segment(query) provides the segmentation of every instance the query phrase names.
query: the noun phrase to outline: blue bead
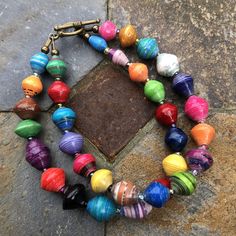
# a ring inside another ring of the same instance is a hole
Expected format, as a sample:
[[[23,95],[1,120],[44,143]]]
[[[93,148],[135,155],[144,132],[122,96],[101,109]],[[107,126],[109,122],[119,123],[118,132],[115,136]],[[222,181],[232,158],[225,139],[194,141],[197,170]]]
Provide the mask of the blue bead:
[[[192,96],[194,94],[194,90],[193,79],[191,76],[183,73],[177,73],[179,74],[175,75],[172,84],[173,90],[178,94],[183,96],[186,97]]]
[[[163,206],[168,200],[170,196],[169,189],[163,185],[157,182],[153,182],[145,189],[144,194],[144,200],[151,205],[158,208],[164,207]]]
[[[93,35],[89,37],[88,41],[91,46],[96,50],[100,52],[104,52],[104,50],[108,47],[107,43],[103,38],[98,36]]]
[[[46,66],[48,63],[49,59],[47,55],[44,53],[40,52],[36,54],[31,57],[30,62],[31,67],[34,73],[41,74],[45,71],[46,67]]]
[[[90,200],[89,201],[87,205],[87,210],[91,216],[95,218],[98,221],[107,221],[111,219],[116,213],[116,209],[115,205],[112,200],[111,200],[105,196],[101,195],[95,197]]]
[[[139,40],[137,44],[137,50],[138,56],[142,59],[152,59],[156,57],[159,51],[158,45],[155,39],[153,38],[143,38]]]
[[[64,131],[67,130],[71,130],[74,124],[76,118],[76,114],[75,113],[72,109],[64,107],[60,107],[53,113],[52,118],[53,122],[55,123],[58,128]]]
[[[175,152],[179,152],[184,149],[185,145],[187,144],[188,138],[186,134],[180,128],[172,127],[167,131],[167,133],[165,137],[165,142],[171,150]]]

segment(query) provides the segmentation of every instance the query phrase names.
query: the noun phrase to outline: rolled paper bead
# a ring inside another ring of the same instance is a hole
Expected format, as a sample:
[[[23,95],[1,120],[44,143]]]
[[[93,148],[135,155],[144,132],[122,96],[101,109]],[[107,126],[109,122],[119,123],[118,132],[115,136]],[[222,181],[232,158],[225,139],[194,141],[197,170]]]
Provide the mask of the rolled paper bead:
[[[54,103],[63,103],[67,102],[70,93],[70,89],[66,84],[61,81],[55,81],[49,86],[48,90],[48,94],[50,98],[51,98]]]
[[[24,92],[25,96],[29,96],[32,97],[42,92],[43,88],[42,82],[41,81],[39,77],[34,75],[30,75],[32,76],[29,76],[22,81],[22,88]]]
[[[122,206],[120,210],[120,215],[128,218],[137,219],[142,219],[148,216],[152,209],[152,206],[144,201],[141,201],[137,203],[129,206]]]
[[[163,101],[165,97],[165,92],[163,84],[161,82],[154,80],[150,80],[145,84],[144,89],[144,93],[147,98],[154,102],[158,102],[159,103],[163,102]]]
[[[129,61],[129,60],[125,54],[124,53],[124,52],[118,49],[113,49],[113,48],[109,50],[108,54],[110,58],[111,58],[113,63],[116,64],[123,66],[126,66]]]
[[[162,162],[163,168],[167,176],[170,176],[177,172],[187,171],[187,164],[185,160],[182,155],[176,154],[171,154],[164,158]]]
[[[185,97],[189,97],[193,95],[194,94],[194,90],[193,79],[190,75],[182,73],[177,73],[179,74],[174,75],[174,78],[172,83],[172,87],[173,89],[176,93]]]
[[[170,103],[164,103],[157,107],[155,114],[157,121],[163,125],[169,126],[173,126],[171,125],[176,124],[177,118],[178,110],[176,106]]]
[[[168,188],[161,184],[157,182],[151,182],[147,188],[145,190],[143,194],[144,198],[145,201],[150,204],[154,207],[159,208],[163,207],[165,203],[169,200],[170,196],[170,193]]]
[[[96,171],[96,161],[95,157],[91,154],[76,154],[75,157],[75,159],[73,163],[73,171],[78,174],[83,176],[87,177],[92,173]]]
[[[26,146],[26,161],[30,163],[32,166],[41,171],[50,167],[51,161],[50,151],[49,148],[44,145],[43,142],[36,138],[32,138],[34,139],[29,140]]]
[[[112,172],[109,170],[105,169],[101,169],[96,171],[95,171],[91,178],[91,186],[92,190],[96,193],[102,193],[107,191],[110,186],[111,186],[113,181],[112,178]]]
[[[137,52],[138,56],[142,59],[154,59],[157,55],[159,51],[158,45],[156,41],[156,39],[152,38],[141,38],[143,39],[139,39],[137,43]]]
[[[107,43],[102,37],[93,35],[89,37],[88,41],[91,46],[92,47],[99,52],[102,52],[102,54],[107,47],[108,47]]]
[[[31,67],[33,72],[38,74],[42,74],[46,70],[46,66],[48,63],[49,60],[48,56],[44,53],[40,52],[36,54],[31,57],[30,62]]]
[[[194,121],[198,122],[202,122],[207,118],[208,114],[208,102],[204,99],[200,97],[193,95],[188,98],[185,104],[185,108],[184,109],[185,113],[188,117]]]
[[[37,136],[40,132],[42,128],[41,124],[35,121],[28,119],[27,119],[19,122],[15,130],[15,133],[19,136],[23,138],[28,138]]]
[[[135,27],[131,25],[128,25],[124,27],[119,30],[119,37],[120,43],[123,48],[128,47],[129,47],[135,44],[137,39],[137,33]]]
[[[65,76],[66,71],[67,67],[65,63],[61,58],[60,60],[60,57],[56,55],[54,55],[48,63],[46,67],[47,70],[50,75],[54,78],[61,78]]]
[[[61,151],[70,155],[75,155],[75,154],[80,152],[82,148],[83,144],[83,136],[78,133],[70,132],[66,132],[61,139],[59,145],[59,147]]]
[[[146,65],[142,63],[131,63],[128,68],[129,75],[131,80],[137,82],[146,82],[148,78],[148,69]]]
[[[59,168],[49,168],[42,173],[41,178],[41,188],[47,191],[54,192],[59,192],[65,185],[65,173],[63,169]]]
[[[194,191],[196,187],[197,181],[196,183],[196,179],[191,173],[187,172],[180,172],[173,174],[171,177],[171,186],[174,191],[175,194],[182,195],[191,195]]]
[[[172,151],[177,152],[181,152],[183,150],[187,143],[188,139],[187,135],[184,132],[184,131],[179,128],[175,127],[170,127],[165,136],[165,142],[166,144]]]
[[[74,124],[76,118],[76,114],[75,113],[72,109],[64,107],[59,107],[52,115],[52,119],[56,126],[60,129],[64,131],[67,130],[71,130]]]
[[[113,198],[117,204],[122,205],[130,205],[136,203],[138,199],[138,194],[136,186],[132,183],[128,181],[121,181],[113,185],[111,190]]]
[[[27,98],[24,98],[19,101],[18,101],[13,110],[21,119],[33,119],[37,117],[40,112],[41,111],[39,106],[35,101],[35,100],[29,97],[25,97]]]
[[[212,126],[205,123],[200,123],[193,127],[190,132],[192,137],[193,137],[194,141],[196,142],[198,146],[207,145],[207,146],[211,143],[215,136],[215,130]]]
[[[166,187],[170,189],[171,187],[170,183],[170,179],[168,178],[160,178],[153,181],[154,182],[158,182]]]
[[[161,75],[167,77],[172,77],[175,73],[179,72],[179,63],[178,58],[174,55],[172,54],[162,53],[157,56],[157,72]]]
[[[107,41],[113,40],[116,37],[117,29],[116,25],[112,22],[108,20],[104,22],[99,28],[99,33],[103,39],[104,38]]]

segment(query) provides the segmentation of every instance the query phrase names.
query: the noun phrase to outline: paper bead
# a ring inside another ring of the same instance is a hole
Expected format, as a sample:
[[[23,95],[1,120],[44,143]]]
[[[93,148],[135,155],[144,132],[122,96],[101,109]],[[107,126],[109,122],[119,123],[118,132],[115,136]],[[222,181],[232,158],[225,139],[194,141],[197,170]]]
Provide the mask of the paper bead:
[[[163,84],[161,82],[154,80],[150,80],[145,84],[144,89],[144,93],[147,98],[154,102],[158,102],[159,103],[163,102],[163,101],[165,97],[165,92]]]
[[[154,182],[158,182],[166,187],[170,189],[171,187],[170,183],[170,179],[168,178],[160,178],[153,181]]]
[[[48,63],[49,60],[48,56],[44,53],[40,52],[36,54],[31,57],[30,62],[31,67],[33,72],[38,74],[42,74],[46,70],[46,66]]]
[[[119,33],[119,37],[120,43],[123,48],[128,47],[134,45],[137,39],[137,33],[135,27],[131,25],[128,25],[120,29]]]
[[[125,54],[124,53],[124,52],[118,49],[115,49],[113,48],[109,50],[108,54],[110,58],[111,58],[113,63],[116,64],[123,66],[126,66],[129,61],[129,60]]]
[[[156,41],[156,39],[152,38],[141,38],[143,39],[139,39],[137,43],[137,52],[138,56],[142,59],[154,59],[157,55],[159,51],[158,45]]]
[[[129,74],[131,80],[137,82],[146,82],[148,78],[148,69],[146,65],[142,63],[131,63],[128,68]]]
[[[22,81],[22,88],[24,92],[25,96],[29,96],[32,97],[42,92],[43,88],[42,82],[41,81],[39,77],[34,75],[30,75],[32,76],[29,76]]]
[[[65,75],[67,67],[65,63],[61,58],[60,60],[60,57],[56,55],[54,55],[48,63],[46,67],[47,70],[50,75],[54,78],[63,78]]]
[[[99,28],[99,33],[103,39],[104,38],[107,41],[109,41],[115,38],[116,37],[117,29],[116,25],[112,22],[108,20],[104,22]]]
[[[108,47],[107,43],[103,38],[98,36],[93,35],[89,37],[88,41],[91,46],[92,47],[99,52],[102,52],[102,54],[107,47]]]

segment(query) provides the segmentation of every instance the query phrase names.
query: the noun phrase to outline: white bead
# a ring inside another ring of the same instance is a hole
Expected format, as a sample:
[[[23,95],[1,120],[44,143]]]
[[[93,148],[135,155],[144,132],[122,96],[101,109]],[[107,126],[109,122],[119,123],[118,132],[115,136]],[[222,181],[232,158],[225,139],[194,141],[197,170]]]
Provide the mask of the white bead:
[[[157,72],[161,75],[166,77],[170,77],[174,75],[177,72],[179,72],[179,63],[178,58],[174,55],[172,54],[162,53],[157,56]]]

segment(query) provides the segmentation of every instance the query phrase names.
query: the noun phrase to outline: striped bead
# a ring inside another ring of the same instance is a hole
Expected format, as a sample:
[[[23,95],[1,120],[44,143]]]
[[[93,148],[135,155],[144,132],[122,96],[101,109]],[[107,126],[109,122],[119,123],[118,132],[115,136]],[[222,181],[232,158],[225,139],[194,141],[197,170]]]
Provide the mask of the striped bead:
[[[139,40],[137,44],[137,52],[138,56],[142,59],[154,59],[157,55],[159,51],[158,45],[155,39],[153,38],[143,38]]]
[[[92,47],[99,52],[102,52],[102,54],[107,47],[108,47],[107,43],[102,37],[93,35],[89,37],[88,41],[91,46]]]
[[[112,49],[114,48],[110,49],[108,54],[110,58],[111,58],[113,63],[116,64],[123,66],[126,66],[129,61],[129,60],[125,54],[124,53],[124,52],[118,49]]]
[[[47,55],[44,53],[40,52],[36,54],[31,57],[30,62],[31,67],[33,72],[39,74],[43,74],[41,73],[45,72],[47,64],[48,64],[49,59]]]
[[[65,76],[66,71],[67,67],[63,60],[61,60],[59,56],[55,55],[51,57],[51,59],[47,65],[46,70],[47,68],[48,73],[54,78],[61,78]]]

